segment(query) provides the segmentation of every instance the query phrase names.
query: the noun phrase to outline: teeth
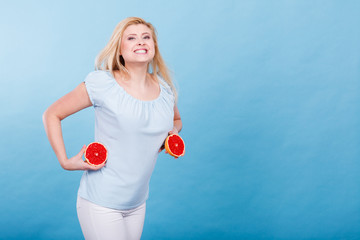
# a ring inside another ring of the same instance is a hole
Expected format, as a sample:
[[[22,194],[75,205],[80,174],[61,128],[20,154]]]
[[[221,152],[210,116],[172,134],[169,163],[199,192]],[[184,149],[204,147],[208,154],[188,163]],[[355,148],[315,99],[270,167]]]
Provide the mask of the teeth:
[[[136,50],[135,53],[146,53],[146,50]]]

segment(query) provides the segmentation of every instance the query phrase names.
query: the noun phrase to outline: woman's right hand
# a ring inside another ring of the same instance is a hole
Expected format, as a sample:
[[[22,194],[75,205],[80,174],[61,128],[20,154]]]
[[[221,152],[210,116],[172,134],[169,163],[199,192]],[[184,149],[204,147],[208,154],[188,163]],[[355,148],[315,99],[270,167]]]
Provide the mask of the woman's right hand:
[[[94,170],[92,171],[98,170],[103,167],[105,166],[106,162],[102,163],[102,164],[95,166],[89,164],[85,161],[82,158],[83,155],[86,149],[86,145],[84,145],[78,154],[71,158],[63,162],[62,167],[66,170],[72,171],[73,170]]]
[[[64,169],[69,170],[98,170],[105,165],[100,165],[95,167],[88,164],[82,160],[82,155],[85,151],[85,147],[82,148],[79,154],[71,158],[67,157],[64,143],[62,134],[61,121],[67,117],[79,111],[88,107],[93,106],[89,96],[84,81],[72,91],[59,99],[54,103],[44,112],[43,117],[44,126],[47,136],[57,158],[60,164]]]

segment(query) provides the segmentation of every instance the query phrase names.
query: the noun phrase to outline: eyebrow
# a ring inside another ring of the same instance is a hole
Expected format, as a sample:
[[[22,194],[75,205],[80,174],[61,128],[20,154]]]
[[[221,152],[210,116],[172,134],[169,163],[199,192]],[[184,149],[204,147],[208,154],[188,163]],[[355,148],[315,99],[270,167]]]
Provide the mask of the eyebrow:
[[[145,32],[140,35],[143,35],[147,34],[151,35],[149,32]],[[125,35],[127,36],[136,35],[134,36],[138,35],[133,33],[131,34]]]

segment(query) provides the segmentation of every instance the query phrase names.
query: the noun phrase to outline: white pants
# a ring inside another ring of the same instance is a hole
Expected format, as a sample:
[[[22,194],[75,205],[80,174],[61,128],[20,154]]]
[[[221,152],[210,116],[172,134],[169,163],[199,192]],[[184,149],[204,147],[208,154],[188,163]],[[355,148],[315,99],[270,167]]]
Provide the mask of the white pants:
[[[119,210],[102,207],[86,200],[78,196],[77,201],[77,213],[83,234],[86,240],[125,240],[140,239],[142,234],[146,208],[146,203],[134,209],[126,210]]]

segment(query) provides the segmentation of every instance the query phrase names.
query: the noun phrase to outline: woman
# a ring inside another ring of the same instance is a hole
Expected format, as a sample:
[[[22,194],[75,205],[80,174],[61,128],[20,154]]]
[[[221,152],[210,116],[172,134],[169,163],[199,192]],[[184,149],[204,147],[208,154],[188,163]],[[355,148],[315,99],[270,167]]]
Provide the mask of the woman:
[[[150,178],[163,143],[168,134],[178,134],[182,127],[180,115],[176,103],[176,91],[168,73],[167,68],[159,52],[155,30],[151,24],[140,18],[131,17],[123,20],[117,25],[107,46],[101,51],[96,60],[96,70],[88,74],[84,82],[79,85],[71,92],[59,99],[46,110],[43,116],[44,126],[51,145],[62,167],[66,170],[85,170],[80,183],[77,202],[77,210],[79,220],[85,239],[140,239],[142,232],[145,215],[145,207],[148,196]],[[61,120],[89,106],[94,106],[95,114],[95,140],[104,144],[108,150],[108,157],[107,162],[98,166],[92,166],[83,161],[82,156],[85,150],[85,145],[75,157],[67,158],[61,128]]]

